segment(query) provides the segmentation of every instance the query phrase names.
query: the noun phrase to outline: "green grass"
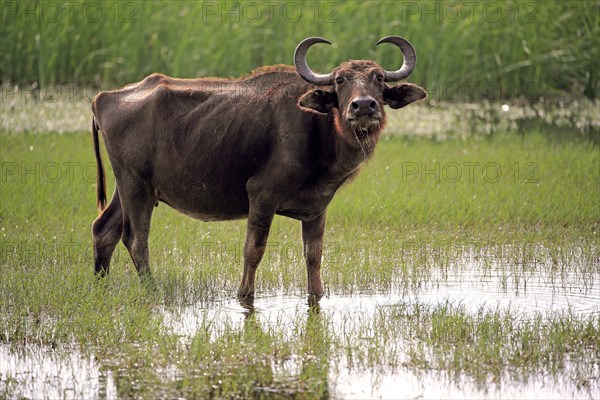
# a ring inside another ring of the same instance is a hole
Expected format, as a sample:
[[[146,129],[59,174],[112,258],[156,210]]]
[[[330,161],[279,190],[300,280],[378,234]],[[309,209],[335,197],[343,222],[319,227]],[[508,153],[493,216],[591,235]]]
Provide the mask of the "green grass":
[[[387,140],[380,145],[373,160],[365,166],[356,181],[346,185],[334,199],[328,213],[325,261],[342,267],[323,270],[326,279],[333,288],[372,283],[371,275],[390,274],[386,259],[398,259],[401,248],[418,249],[423,244],[452,250],[456,244],[467,243],[478,248],[509,245],[526,250],[527,244],[552,242],[550,257],[568,257],[569,244],[576,243],[592,252],[600,228],[599,189],[599,170],[591,167],[600,163],[597,147],[585,142],[555,142],[535,133],[524,136],[502,135],[489,139],[436,143],[425,140]],[[3,186],[0,214],[2,239],[14,247],[20,258],[51,252],[56,255],[55,265],[64,257],[69,261],[89,263],[91,252],[90,227],[94,217],[95,171],[90,138],[86,135],[6,135],[2,136]],[[224,289],[230,293],[237,283],[245,232],[244,221],[205,224],[185,217],[162,204],[155,210],[150,241],[153,269],[179,283],[188,276],[190,266],[199,264],[190,287],[207,299]],[[303,263],[300,241],[300,228],[298,222],[277,217],[274,224],[259,281],[264,291],[280,286],[303,291],[305,277],[297,268]],[[130,262],[126,251],[119,245],[114,270],[118,273]],[[457,180],[456,169],[462,168],[462,176]],[[366,243],[384,243],[371,247]],[[181,295],[191,295],[187,288]],[[357,242],[365,246],[346,245]]]
[[[294,47],[306,36],[323,36],[335,42],[335,47],[321,46],[310,52],[310,64],[317,70],[326,72],[348,58],[372,58],[388,69],[396,68],[401,61],[398,52],[387,46],[375,49],[374,43],[383,36],[400,35],[409,39],[416,47],[419,57],[418,68],[410,79],[429,88],[431,98],[458,101],[523,97],[530,99],[560,95],[598,97],[600,14],[598,1],[494,1],[474,3],[454,2],[335,1],[327,2],[253,2],[251,6],[235,2],[133,1],[85,1],[72,4],[1,0],[2,11],[0,65],[2,83],[35,83],[42,87],[62,83],[110,86],[138,81],[151,72],[161,72],[183,77],[208,76],[240,76],[259,66],[280,63],[291,64]]]
[[[345,215],[400,230],[410,227],[437,227],[445,231],[458,228],[466,234],[503,236],[502,227],[507,224],[513,235],[515,229],[528,230],[535,226],[535,231],[523,232],[528,237],[534,237],[538,229],[546,235],[563,221],[562,229],[572,229],[590,222],[600,222],[600,208],[591,193],[598,193],[598,169],[591,167],[599,163],[597,148],[590,144],[553,142],[539,133],[531,132],[525,136],[501,135],[495,138],[424,144],[420,141],[391,140],[379,148],[376,158],[359,178],[357,185],[348,185],[343,195],[335,199],[333,213],[340,212],[339,220]],[[372,182],[378,182],[372,190],[364,190]],[[332,219],[338,219],[334,213]]]
[[[2,169],[0,179],[0,343],[14,347],[36,345],[60,349],[73,346],[94,355],[104,370],[113,371],[121,397],[289,397],[303,398],[328,397],[328,380],[346,362],[357,370],[446,372],[451,376],[466,376],[483,386],[490,380],[500,385],[507,376],[518,381],[541,374],[564,376],[586,389],[594,386],[594,364],[600,355],[600,322],[597,315],[538,313],[532,316],[509,311],[480,310],[476,315],[452,304],[434,306],[408,301],[378,309],[373,319],[345,314],[337,321],[335,313],[299,311],[278,323],[266,323],[257,312],[248,316],[241,325],[203,313],[191,338],[166,331],[163,309],[179,312],[185,307],[222,307],[213,302],[233,297],[240,278],[245,222],[200,223],[161,205],[155,211],[150,242],[151,264],[159,291],[150,294],[141,287],[126,251],[119,244],[108,281],[100,283],[92,279],[91,221],[96,217],[93,152],[90,134],[0,134]],[[356,293],[386,292],[426,284],[440,271],[445,271],[468,251],[506,268],[511,279],[526,279],[532,268],[558,280],[565,274],[574,274],[581,286],[598,284],[590,280],[599,273],[598,256],[600,157],[597,146],[584,141],[554,140],[532,131],[524,135],[505,135],[439,143],[428,140],[383,139],[374,157],[355,181],[342,188],[329,208],[323,278],[331,298]],[[300,223],[277,216],[270,236],[269,247],[258,273],[258,295],[305,295],[306,280],[300,245]],[[440,171],[449,164],[496,163],[504,171],[501,177],[482,175],[481,168],[458,179]],[[407,167],[431,168],[440,163],[439,182],[434,175],[407,175]],[[18,385],[18,376],[0,386],[0,394],[9,396]],[[518,177],[509,168],[519,164]],[[526,165],[534,165],[532,177]]]

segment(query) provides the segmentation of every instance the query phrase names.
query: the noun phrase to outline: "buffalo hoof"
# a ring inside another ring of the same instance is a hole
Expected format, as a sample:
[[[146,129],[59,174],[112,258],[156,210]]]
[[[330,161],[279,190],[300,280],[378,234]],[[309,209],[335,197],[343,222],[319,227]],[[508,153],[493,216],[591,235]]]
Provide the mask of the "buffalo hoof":
[[[307,298],[307,302],[309,306],[309,308],[320,308],[319,302],[323,296],[322,292],[321,294],[308,294]]]
[[[254,289],[240,287],[237,293],[237,296],[239,300],[241,300],[247,298],[254,298]]]
[[[254,313],[255,308],[254,307],[254,297],[250,296],[246,296],[248,297],[238,297],[239,305],[247,311],[243,312],[248,316]]]

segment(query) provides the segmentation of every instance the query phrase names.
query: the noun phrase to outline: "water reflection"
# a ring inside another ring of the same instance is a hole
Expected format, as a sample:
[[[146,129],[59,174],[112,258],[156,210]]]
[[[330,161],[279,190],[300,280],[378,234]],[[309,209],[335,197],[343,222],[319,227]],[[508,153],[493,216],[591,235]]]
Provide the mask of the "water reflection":
[[[166,330],[178,335],[192,337],[207,319],[219,322],[212,325],[214,335],[220,335],[225,328],[239,328],[245,317],[255,314],[265,324],[275,327],[290,338],[293,334],[287,327],[293,326],[308,311],[317,314],[325,312],[335,325],[350,321],[360,324],[363,318],[371,318],[377,309],[401,303],[422,304],[432,306],[448,304],[463,306],[466,311],[475,314],[481,310],[509,310],[525,318],[541,314],[566,313],[576,316],[600,315],[600,268],[572,263],[568,268],[549,265],[539,261],[532,265],[511,266],[501,259],[490,261],[491,257],[484,257],[473,251],[464,253],[444,267],[428,269],[426,273],[416,276],[407,276],[399,269],[393,277],[391,285],[385,290],[366,290],[361,293],[331,295],[319,300],[301,295],[289,295],[283,294],[241,299],[222,299],[207,307],[205,303],[165,308],[163,312]]]
[[[84,398],[91,399],[95,398],[112,399],[117,399],[117,387],[111,370],[100,366],[93,355],[83,354],[78,350],[70,348],[62,348],[54,349],[42,346],[34,345],[12,347],[7,345],[0,345],[0,397],[15,398],[79,399]]]
[[[253,316],[256,310],[255,305],[255,296],[247,296],[245,297],[238,297],[239,304],[244,311],[241,312],[247,317]],[[321,296],[308,295],[306,299],[307,311],[309,315],[313,314],[317,315],[321,312],[320,301],[323,297]]]
[[[254,297],[252,296],[248,296],[244,297],[238,297],[238,300],[240,305],[244,310],[242,313],[244,314],[246,318],[247,318],[253,315],[255,311],[254,304]]]
[[[542,399],[596,399],[600,393],[600,389],[596,388],[589,391],[583,390],[574,383],[566,380],[562,383],[557,383],[555,378],[547,375],[537,375],[528,380],[527,383],[511,381],[510,377],[506,376],[502,378],[503,382],[511,382],[500,386],[491,381],[483,385],[474,382],[466,376],[450,376],[442,371],[432,371],[424,372],[409,370],[394,373],[376,372],[369,370],[348,372],[344,369],[344,373],[333,375],[330,382],[332,398],[352,400],[373,399],[389,400],[406,399]]]
[[[501,257],[496,258],[473,251],[467,251],[444,267],[432,268],[414,282],[406,282],[407,277],[398,271],[387,290],[378,292],[371,290],[361,293],[332,295],[315,301],[302,295],[279,294],[270,296],[265,295],[250,299],[224,299],[209,306],[192,304],[188,306],[164,310],[165,328],[175,334],[191,337],[208,321],[212,322],[212,335],[218,338],[223,332],[220,327],[231,329],[246,329],[250,315],[252,324],[277,333],[285,340],[298,341],[298,326],[303,326],[304,331],[320,323],[319,332],[327,332],[328,337],[319,340],[350,337],[350,340],[371,340],[361,334],[378,335],[377,327],[372,323],[383,312],[404,303],[409,311],[411,307],[452,305],[476,316],[482,310],[511,312],[521,320],[549,317],[562,314],[588,318],[600,314],[600,269],[581,260],[581,265],[574,262],[567,265],[549,265],[540,258],[532,265],[525,263],[516,266]],[[303,364],[313,362],[311,368],[322,367],[319,376],[327,377],[328,387],[327,393],[334,398],[446,398],[499,397],[522,398],[541,397],[546,398],[599,397],[600,387],[588,389],[569,379],[568,364],[563,375],[534,374],[522,382],[506,374],[500,376],[501,386],[497,382],[484,385],[465,375],[449,376],[444,372],[397,367],[393,368],[381,367],[373,369],[357,366],[344,356],[334,355],[319,364],[306,354],[298,354],[282,366],[272,366],[276,377],[302,376]],[[400,342],[396,349],[402,353],[404,347]]]
[[[295,341],[299,343],[304,350],[303,354],[295,354],[279,363],[272,359],[271,365],[263,365],[260,375],[267,382],[277,382],[276,387],[260,384],[254,387],[255,392],[263,395],[267,395],[302,397],[301,393],[306,392],[313,398],[317,393],[320,398],[329,399],[329,386],[330,356],[329,339],[330,329],[328,323],[320,314],[319,299],[309,295],[304,304],[305,306],[304,318],[300,325],[290,323],[290,327],[296,332]],[[251,343],[257,338],[266,337],[277,333],[273,326],[262,318],[262,307],[255,307],[255,297],[238,297],[237,302],[240,308],[234,311],[243,315],[238,327],[244,335],[245,343]],[[236,307],[232,304],[237,301],[232,300],[226,308],[233,311]],[[303,308],[299,307],[298,312]]]

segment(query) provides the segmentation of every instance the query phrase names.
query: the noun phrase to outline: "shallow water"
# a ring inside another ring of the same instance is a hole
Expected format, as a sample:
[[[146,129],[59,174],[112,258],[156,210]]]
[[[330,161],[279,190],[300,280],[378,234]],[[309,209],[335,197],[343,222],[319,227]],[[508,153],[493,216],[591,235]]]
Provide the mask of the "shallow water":
[[[327,316],[334,326],[353,324],[352,330],[359,331],[361,324],[373,318],[378,310],[400,304],[410,306],[422,305],[435,306],[453,305],[475,315],[481,311],[506,311],[523,318],[564,314],[585,317],[600,315],[600,263],[575,265],[573,259],[568,267],[554,267],[549,263],[536,261],[535,265],[527,264],[516,266],[496,256],[482,257],[470,250],[444,268],[434,269],[408,284],[400,272],[392,276],[392,286],[387,290],[348,294],[332,294],[321,299],[318,304],[318,311]],[[305,318],[309,307],[305,296],[281,293],[274,295],[258,295],[252,303],[243,304],[234,298],[217,300],[209,305],[205,303],[163,308],[164,323],[168,333],[191,338],[207,320],[218,322],[211,325],[215,335],[221,334],[223,329],[240,329],[250,314],[254,314],[263,326],[275,327],[287,337],[292,337],[299,318]]]
[[[215,338],[227,331],[243,329],[250,316],[263,330],[276,332],[286,340],[293,340],[314,310],[326,318],[331,335],[339,338],[359,336],[367,332],[377,335],[376,327],[373,323],[379,313],[401,304],[411,307],[421,305],[440,306],[451,304],[475,315],[482,310],[499,311],[507,310],[522,320],[565,313],[583,317],[600,315],[600,269],[597,265],[568,272],[563,268],[557,272],[544,263],[538,263],[536,268],[508,266],[466,253],[459,261],[452,262],[445,268],[433,271],[425,280],[413,285],[393,284],[390,290],[378,293],[345,295],[333,293],[321,299],[318,306],[309,305],[305,296],[284,294],[258,295],[253,302],[241,302],[233,298],[184,306],[161,306],[165,332],[179,336],[184,341],[192,338],[200,330],[209,326]],[[365,398],[570,398],[600,398],[600,385],[580,388],[569,377],[568,368],[554,376],[538,373],[521,382],[504,373],[499,383],[480,384],[467,376],[448,376],[449,372],[411,368],[400,362],[399,367],[391,369],[380,366],[373,370],[339,356],[328,368],[329,394],[334,398],[354,399]],[[1,345],[0,352],[0,393],[32,398],[116,398],[118,382],[110,366],[99,365],[94,357],[69,348],[52,349],[38,346],[13,346]],[[280,373],[282,379],[298,374],[304,361],[297,354],[282,366],[273,366],[274,376]],[[599,363],[595,363],[592,382],[598,382],[600,378]]]
[[[93,356],[81,354],[78,350],[65,348],[57,349],[34,345],[22,346],[16,346],[0,345],[0,397],[37,399],[41,398],[54,399],[90,399],[103,397],[113,399],[117,397],[116,387],[110,371],[103,372]]]
[[[441,373],[416,373],[408,370],[397,373],[375,373],[369,370],[359,371],[341,365],[329,377],[330,394],[332,398],[349,399],[362,399],[369,398],[388,399],[411,398],[436,399],[455,398],[545,398],[596,398],[600,391],[583,392],[577,389],[573,383],[556,383],[552,378],[537,376],[526,384],[518,383],[511,385],[504,385],[500,388],[490,384],[488,389],[482,390],[463,376],[458,383]],[[9,398],[85,399],[117,399],[117,380],[111,370],[101,366],[90,356],[85,356],[75,350],[55,350],[34,346],[16,348],[0,345],[0,394],[10,394]]]
[[[502,385],[492,383],[482,386],[466,376],[452,377],[443,372],[414,370],[410,368],[401,368],[392,372],[382,369],[375,371],[363,367],[351,366],[342,358],[328,373],[329,394],[334,398],[344,399],[453,398],[599,398],[600,387],[580,388],[564,374],[553,377],[541,374],[530,376],[526,382],[516,381],[507,376],[502,378]],[[16,397],[39,398],[117,398],[117,380],[110,368],[98,364],[93,357],[72,349],[60,349],[54,350],[39,346],[13,347],[2,345],[0,349],[0,395],[5,390]],[[165,328],[177,334],[190,338],[207,319],[217,328],[242,329],[249,314],[254,315],[264,329],[276,329],[292,340],[297,323],[308,316],[306,299],[301,296],[278,296],[257,297],[252,308],[233,299],[215,303],[209,308],[191,306],[171,311],[164,310]],[[334,331],[353,331],[347,324],[364,323],[372,319],[379,308],[395,305],[406,298],[401,295],[382,294],[373,296],[333,296],[320,301],[320,313],[329,316]],[[579,307],[575,304],[562,302],[551,296],[532,295],[537,300],[537,307],[513,307],[528,312],[541,310],[546,299],[551,299],[550,309],[569,309],[575,312],[600,312],[597,289],[583,296],[585,305]],[[433,292],[415,296],[411,301],[424,300],[429,303],[449,300],[455,295],[458,284],[450,282],[446,287],[441,286]],[[285,367],[284,375],[288,376],[301,369],[302,361],[292,359]],[[478,296],[476,290],[464,296],[458,296],[464,305]],[[594,376],[600,376],[597,364]],[[491,304],[489,299],[478,304]],[[505,304],[514,304],[507,300]]]
[[[358,330],[363,322],[373,318],[379,309],[401,304],[434,306],[448,304],[459,306],[474,314],[483,309],[491,311],[506,310],[525,318],[548,314],[567,313],[571,315],[590,316],[600,314],[600,285],[577,286],[573,283],[576,279],[570,273],[565,279],[574,278],[567,287],[562,281],[548,286],[540,276],[528,276],[525,288],[518,288],[516,282],[491,273],[479,274],[473,271],[462,271],[443,280],[435,280],[415,289],[396,289],[386,293],[347,295],[334,295],[322,298],[318,305],[319,312],[328,316],[334,327],[356,323],[354,330]],[[201,305],[163,309],[165,328],[172,334],[192,337],[208,320],[218,322],[212,325],[215,335],[222,333],[221,329],[240,329],[249,315],[254,314],[263,326],[275,327],[287,337],[291,337],[299,318],[304,318],[310,307],[305,296],[285,295],[281,294],[273,296],[257,296],[252,305],[240,303],[236,298],[215,302],[211,306]],[[600,283],[600,273],[594,273],[588,278]]]
[[[456,399],[491,398],[531,399],[598,398],[600,389],[579,390],[573,382],[556,382],[555,378],[539,375],[529,380],[526,384],[515,382],[499,387],[491,383],[483,390],[464,376],[457,381],[441,373],[432,372],[422,373],[406,370],[394,373],[383,373],[366,370],[360,371],[339,365],[336,372],[331,373],[328,380],[330,396],[335,399],[363,399],[367,398],[388,399]],[[99,365],[91,356],[85,356],[75,350],[50,350],[42,347],[12,348],[0,344],[0,394],[10,394],[9,398],[62,399],[117,399],[117,379],[112,371]]]
[[[599,389],[589,391],[578,389],[573,382],[557,382],[554,378],[541,375],[535,376],[526,383],[518,382],[511,382],[509,377],[503,378],[510,383],[499,386],[491,382],[483,388],[479,386],[466,377],[462,376],[458,380],[441,373],[432,372],[422,373],[407,370],[399,373],[376,374],[370,371],[359,372],[355,371],[338,374],[330,378],[331,393],[333,398],[352,400],[373,399],[471,399],[475,398],[496,399],[574,399],[597,398],[600,393]]]
[[[382,309],[400,304],[440,306],[450,304],[475,314],[482,310],[497,311],[509,311],[520,319],[561,314],[584,316],[600,315],[600,271],[591,272],[583,278],[579,273],[564,273],[556,280],[537,270],[522,274],[511,273],[500,266],[482,271],[474,262],[467,268],[444,271],[425,283],[413,288],[397,287],[386,293],[354,295],[332,295],[319,300],[318,313],[327,316],[333,336],[362,332]],[[542,374],[532,375],[525,383],[504,375],[501,385],[491,383],[482,387],[467,376],[451,377],[444,373],[433,371],[423,372],[404,367],[395,372],[366,370],[348,366],[342,357],[329,375],[329,393],[335,398],[351,399],[374,398],[386,399],[415,398],[599,398],[600,386],[590,389],[580,388],[565,375],[549,376]],[[253,315],[264,329],[275,329],[283,334],[286,339],[293,340],[295,329],[299,322],[307,319],[309,306],[305,297],[279,294],[272,296],[258,296],[250,306],[235,299],[222,300],[208,307],[193,305],[163,310],[166,328],[173,334],[190,337],[209,321],[213,321],[213,335],[217,336],[222,333],[220,329],[242,329],[249,315]],[[599,363],[593,376],[600,377]]]

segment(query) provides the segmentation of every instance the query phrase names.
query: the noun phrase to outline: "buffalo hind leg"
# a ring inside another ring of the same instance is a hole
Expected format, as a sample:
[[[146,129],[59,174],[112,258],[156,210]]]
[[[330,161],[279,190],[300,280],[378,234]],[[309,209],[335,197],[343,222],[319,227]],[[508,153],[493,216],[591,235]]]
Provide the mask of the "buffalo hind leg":
[[[323,289],[320,275],[323,247],[323,240],[325,224],[325,212],[314,220],[306,222],[302,222],[302,233],[304,248],[304,254],[307,266],[308,282],[308,292],[309,296],[313,297],[317,300],[323,296]]]
[[[122,240],[130,255],[140,278],[143,284],[148,285],[153,285],[153,281],[149,264],[149,254],[148,241],[151,223],[151,218],[155,201],[150,195],[150,191],[146,191],[138,190],[125,193],[121,189],[121,202],[123,210],[123,221]]]
[[[116,246],[121,239],[122,231],[122,213],[120,200],[118,191],[116,188],[112,199],[107,208],[97,218],[92,225],[92,229],[94,249],[94,272],[97,277],[105,277],[109,272],[110,264],[113,252]]]
[[[244,267],[242,279],[238,292],[238,297],[242,298],[253,297],[255,288],[255,276],[257,268],[264,254],[271,224],[275,213],[270,210],[259,210],[251,205],[248,217],[247,230],[247,234],[244,249]]]

